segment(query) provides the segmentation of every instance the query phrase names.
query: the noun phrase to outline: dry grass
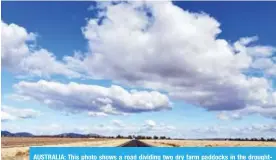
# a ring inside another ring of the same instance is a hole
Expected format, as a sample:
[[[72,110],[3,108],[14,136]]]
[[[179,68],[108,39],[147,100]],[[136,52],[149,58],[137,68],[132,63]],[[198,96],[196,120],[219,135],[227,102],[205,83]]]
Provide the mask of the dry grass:
[[[2,148],[19,147],[29,146],[36,145],[45,145],[58,144],[62,144],[74,142],[80,142],[87,141],[85,142],[98,141],[102,141],[105,139],[98,139],[80,138],[58,138],[44,137],[46,138],[40,137],[29,137],[31,138],[25,137],[1,137],[1,144]]]
[[[104,139],[74,138],[14,138],[2,137],[1,141],[2,145],[1,152],[1,159],[6,160],[28,160],[29,152],[29,146],[50,146],[54,147],[63,146],[67,147],[72,146],[79,147],[84,146],[94,146],[98,147],[113,146],[118,146],[130,140],[127,139]],[[242,141],[218,141],[196,140],[141,140],[144,142],[154,146],[163,147],[171,147],[192,146],[190,147],[199,146],[213,147],[220,146],[276,146],[276,142],[264,142]]]
[[[128,139],[102,139],[76,138],[14,138],[2,137],[1,140],[2,145],[1,152],[1,159],[6,160],[26,160],[28,159],[29,151],[29,147],[32,146],[47,146],[56,147],[60,146],[67,147],[71,146],[78,147],[92,146],[97,147],[120,146],[119,145],[128,141]]]
[[[243,147],[250,146],[276,146],[276,142],[271,142],[253,141],[220,141],[202,140],[143,140],[143,142],[147,143],[154,146],[167,147],[208,147],[220,147],[218,146],[224,147],[222,146],[226,147],[243,146]]]

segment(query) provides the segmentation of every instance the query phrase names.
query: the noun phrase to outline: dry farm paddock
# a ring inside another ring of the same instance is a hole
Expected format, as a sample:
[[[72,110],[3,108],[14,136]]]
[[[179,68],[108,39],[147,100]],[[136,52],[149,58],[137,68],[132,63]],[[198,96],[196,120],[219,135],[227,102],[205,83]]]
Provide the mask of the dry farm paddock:
[[[54,147],[63,146],[70,147],[68,146],[83,147],[87,147],[91,146],[98,147],[118,146],[128,141],[128,139],[118,139],[96,138],[65,138],[45,137],[1,137],[1,159],[4,160],[28,160],[29,151],[29,147],[32,146],[54,146]]]
[[[221,147],[239,147],[237,146],[246,147],[252,147],[270,146],[276,146],[276,141],[271,142],[269,141],[234,141],[216,140],[141,140],[144,142],[148,144],[153,146],[166,147]]]
[[[20,147],[36,145],[40,146],[41,145],[52,145],[69,143],[76,142],[84,142],[82,141],[90,142],[103,141],[106,139],[100,139],[78,138],[62,138],[44,137],[1,137],[1,142],[2,148],[13,147]]]
[[[128,139],[122,139],[100,138],[66,138],[44,137],[1,137],[1,142],[2,146],[1,151],[1,159],[6,160],[27,160],[29,153],[29,147],[32,146],[65,146],[87,147],[91,146],[98,147],[115,147],[120,146],[124,144],[128,144],[128,142],[132,140]],[[139,140],[142,142],[150,146],[157,147],[221,147],[219,146],[229,147],[240,146],[244,147],[271,146],[276,146],[276,141],[271,142],[265,141],[236,141],[214,140],[158,140]]]

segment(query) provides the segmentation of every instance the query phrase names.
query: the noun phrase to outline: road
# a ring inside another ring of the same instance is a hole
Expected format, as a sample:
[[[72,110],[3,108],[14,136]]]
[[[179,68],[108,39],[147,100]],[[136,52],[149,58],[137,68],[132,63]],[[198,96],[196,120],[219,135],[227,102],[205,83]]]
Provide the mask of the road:
[[[119,146],[120,147],[150,147],[152,146],[138,140],[131,140]]]

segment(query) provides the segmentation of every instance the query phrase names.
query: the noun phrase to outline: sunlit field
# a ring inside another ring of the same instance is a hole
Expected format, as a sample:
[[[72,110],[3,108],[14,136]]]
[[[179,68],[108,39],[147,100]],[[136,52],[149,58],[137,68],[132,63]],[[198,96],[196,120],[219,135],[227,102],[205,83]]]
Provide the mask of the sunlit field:
[[[32,138],[6,137],[2,137],[1,140],[1,146],[2,144],[1,152],[1,156],[3,160],[10,160],[19,159],[21,160],[28,159],[29,151],[29,147],[32,146],[63,146],[82,147],[80,146],[86,147],[90,146],[99,147],[107,147],[118,146],[128,141],[128,139],[113,139],[95,138],[97,139],[91,138],[39,138]]]
[[[221,141],[203,140],[141,140],[144,142],[153,146],[168,147],[196,147],[216,147],[223,146],[227,147],[240,146],[276,146],[276,142],[255,141]]]

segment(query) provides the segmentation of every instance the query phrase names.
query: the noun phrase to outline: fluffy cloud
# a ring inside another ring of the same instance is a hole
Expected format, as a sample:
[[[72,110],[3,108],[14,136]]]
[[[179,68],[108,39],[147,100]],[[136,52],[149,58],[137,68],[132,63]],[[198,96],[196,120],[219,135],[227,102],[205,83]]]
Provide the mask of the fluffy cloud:
[[[182,9],[176,6],[171,2],[130,2],[128,3],[115,3],[117,4],[106,3],[95,7],[98,12],[98,17],[89,19],[87,25],[82,28],[84,36],[88,41],[91,53],[78,59],[74,59],[76,63],[82,64],[84,71],[90,76],[94,77],[112,79],[120,83],[167,91],[172,99],[179,99],[204,108],[211,111],[232,110],[239,110],[253,106],[258,106],[263,110],[276,108],[275,95],[275,91],[272,87],[270,80],[263,77],[253,77],[243,73],[249,73],[255,69],[261,69],[263,73],[273,75],[273,65],[275,69],[275,62],[271,60],[271,57],[276,50],[276,48],[272,46],[256,44],[258,36],[240,38],[237,42],[231,43],[224,39],[216,38],[221,31],[219,22],[212,17],[204,13],[193,13]]]
[[[274,59],[274,63],[272,67],[271,68],[267,68],[265,71],[267,75],[269,75],[273,77],[276,77],[276,66],[275,61]]]
[[[40,112],[37,111],[32,109],[25,109],[27,108],[21,109],[9,106],[3,105],[2,104],[1,111],[1,119],[2,121],[6,121],[18,119],[25,119],[34,118],[40,115]]]
[[[122,120],[116,119],[114,120],[113,120],[109,123],[93,124],[85,123],[84,121],[83,125],[78,124],[74,123],[69,124],[65,122],[66,123],[58,122],[53,122],[50,120],[44,123],[43,121],[41,125],[30,125],[24,126],[13,123],[3,123],[2,128],[4,130],[6,130],[14,133],[15,132],[20,132],[24,131],[39,135],[52,135],[57,134],[74,132],[75,133],[88,134],[92,133],[101,135],[112,136],[117,136],[118,134],[126,136],[131,135],[137,135],[146,133],[145,135],[151,136],[156,135],[161,136],[165,136],[163,135],[169,136],[168,134],[172,133],[172,129],[167,130],[164,128],[162,129],[159,127],[150,130],[146,130],[143,132],[137,132],[140,130],[144,127],[145,123],[138,124],[136,123],[125,122]],[[160,124],[156,123],[160,126],[165,125],[161,123]],[[169,128],[172,127],[171,125]]]
[[[251,106],[240,110],[229,112],[222,112],[218,114],[218,118],[222,120],[226,120],[235,119],[237,120],[242,118],[244,116],[255,114],[261,115],[262,116],[269,117],[275,119],[276,119],[276,108],[274,107],[269,107],[265,108],[257,106]]]
[[[252,68],[261,69],[265,69],[270,68],[272,67],[274,63],[273,62],[270,58],[259,58],[255,60],[252,64]]]
[[[5,112],[1,110],[1,121],[8,121],[16,119],[15,118],[14,116],[10,115],[10,114]]]
[[[236,48],[241,51],[244,52],[248,53],[251,57],[256,57],[254,58],[263,57],[268,57],[272,56],[272,54],[276,52],[276,48],[272,46],[259,45],[247,46],[253,43],[258,41],[258,37],[256,36],[252,36],[254,37],[246,37],[242,38],[238,41],[234,43],[235,48]]]
[[[270,138],[275,138],[274,134],[276,130],[276,123],[271,123],[273,124],[254,124],[246,126],[233,127],[225,126],[220,126],[216,125],[203,127],[190,129],[187,129],[186,132],[191,132],[194,134],[186,137],[203,138],[252,138],[259,138],[263,137]]]
[[[22,27],[15,24],[7,24],[2,21],[1,24],[1,36],[2,40],[1,49],[2,53],[1,55],[1,59],[3,67],[16,74],[23,77],[28,76],[32,76],[49,77],[52,75],[64,75],[64,76],[77,78],[80,77],[80,74],[70,69],[70,65],[66,64],[66,59],[63,61],[58,61],[54,55],[54,54],[45,49],[41,48],[37,48],[35,44],[36,42],[36,34],[32,33],[33,32],[28,33],[26,29]]]
[[[206,13],[193,13],[182,9],[169,1],[163,2],[140,2],[114,3],[100,3],[96,6],[89,8],[97,11],[97,16],[88,20],[87,25],[81,29],[88,42],[90,55],[77,53],[72,57],[68,56],[63,57],[62,61],[57,61],[53,54],[44,49],[33,49],[29,43],[35,41],[35,34],[29,33],[22,27],[12,24],[8,25],[2,22],[2,37],[5,41],[2,47],[5,53],[1,56],[5,66],[16,72],[24,72],[32,75],[49,76],[53,74],[64,75],[68,77],[84,77],[110,79],[125,85],[136,86],[159,90],[166,91],[170,98],[184,101],[211,111],[232,111],[249,110],[253,106],[260,108],[252,113],[258,113],[264,116],[271,110],[275,110],[276,104],[275,96],[276,92],[271,83],[271,78],[275,78],[276,72],[275,61],[271,58],[276,50],[273,46],[257,44],[258,36],[244,37],[232,43],[225,39],[221,39],[217,37],[222,31],[218,21]],[[104,114],[118,114],[161,109],[150,101],[144,92],[139,95],[143,102],[137,104],[139,109],[131,107],[125,107],[126,100],[107,98],[112,101],[120,104],[113,104],[92,98],[96,105],[88,102],[85,95],[70,95],[69,101],[67,95],[61,94],[61,99],[55,98],[52,94],[32,95],[29,91],[27,95],[52,106],[65,106],[72,109],[73,105],[86,110],[93,108],[90,115],[95,116]],[[265,77],[254,77],[250,73],[256,71],[261,72]],[[42,97],[50,97],[44,101]],[[236,115],[249,115],[238,113]],[[10,58],[15,56],[14,61]],[[13,69],[14,66],[19,68]],[[102,107],[94,107],[99,105]]]
[[[156,126],[156,122],[152,120],[146,120],[145,122],[145,126],[147,126],[151,128]]]
[[[13,68],[14,66],[19,64],[21,60],[22,59],[27,55],[29,54],[30,50],[30,49],[27,43],[30,42],[34,42],[36,35],[33,33],[27,33],[27,31],[23,28],[15,24],[11,24],[9,25],[3,22],[1,24],[1,33],[2,43],[1,47],[2,55],[1,53],[2,64],[4,67]]]
[[[176,129],[174,126],[169,125],[162,123],[158,123],[152,120],[146,120],[143,125],[142,125],[137,133],[137,134],[152,133],[158,133],[162,135],[163,134],[167,132],[170,132]]]
[[[73,112],[84,111],[90,111],[89,115],[110,114],[115,114],[132,113],[163,110],[172,108],[170,102],[167,96],[158,92],[154,91],[149,92],[147,91],[128,91],[123,88],[119,86],[113,85],[108,88],[95,85],[89,85],[74,83],[73,82],[66,84],[41,80],[37,82],[27,82],[23,81],[13,86],[19,95],[28,97],[30,98],[46,104],[57,109],[66,110]],[[94,112],[101,112],[99,113],[92,113]]]
[[[274,133],[276,132],[276,124],[255,124],[246,128],[248,129],[249,133],[250,131],[254,132],[258,131],[256,132],[264,132],[262,131]]]

